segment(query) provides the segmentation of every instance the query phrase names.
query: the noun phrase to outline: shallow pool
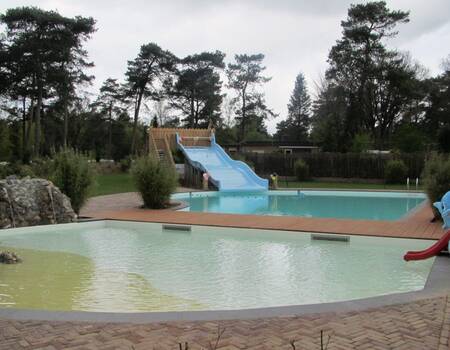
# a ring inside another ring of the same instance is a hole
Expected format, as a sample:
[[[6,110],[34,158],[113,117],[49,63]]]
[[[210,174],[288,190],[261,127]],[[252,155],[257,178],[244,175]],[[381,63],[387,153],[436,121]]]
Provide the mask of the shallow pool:
[[[421,193],[389,192],[343,191],[308,191],[273,191],[250,193],[241,192],[237,193],[221,192],[201,192],[181,193],[173,195],[173,199],[185,202],[189,206],[184,211],[220,213],[293,216],[327,218],[359,219],[374,220],[396,220],[404,216],[424,201],[426,196]]]
[[[102,221],[88,223],[33,227],[0,231],[0,250],[11,249],[19,253],[25,261],[16,265],[0,265],[0,307],[58,310],[109,311],[160,311],[238,309],[338,301],[422,289],[430,271],[433,260],[406,263],[401,259],[405,251],[422,249],[430,245],[429,241],[350,236],[350,242],[313,240],[311,234],[278,231],[220,228],[192,226],[191,231],[164,230],[161,224]]]

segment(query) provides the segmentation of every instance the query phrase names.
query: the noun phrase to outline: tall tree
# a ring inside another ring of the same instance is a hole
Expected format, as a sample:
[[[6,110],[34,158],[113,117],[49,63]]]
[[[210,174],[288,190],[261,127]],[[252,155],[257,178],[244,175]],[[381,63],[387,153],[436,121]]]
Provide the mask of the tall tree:
[[[317,87],[317,97],[313,104],[312,129],[311,137],[313,141],[321,146],[324,151],[332,152],[341,151],[346,151],[345,120],[344,116],[346,115],[348,107],[348,101],[346,97],[345,89],[339,86],[331,85],[328,80],[322,79]]]
[[[125,112],[123,105],[124,102],[120,84],[118,83],[116,79],[108,78],[103,83],[100,89],[100,93],[97,99],[93,104],[93,107],[97,110],[104,116],[108,122],[108,137],[107,156],[112,160],[113,146],[112,138],[113,128],[113,121],[115,117],[120,115]]]
[[[433,140],[437,138],[442,128],[450,128],[450,63],[447,66],[443,64],[444,72],[432,79],[428,80],[429,90],[425,99],[425,118],[421,124]]]
[[[272,110],[267,107],[265,103],[264,93],[258,90],[261,85],[271,80],[271,78],[263,76],[263,72],[267,68],[262,65],[264,54],[257,54],[251,55],[243,54],[235,55],[235,62],[228,64],[226,72],[228,79],[228,87],[235,91],[236,96],[233,100],[233,105],[237,108],[236,115],[237,126],[239,130],[238,135],[238,142],[243,142],[250,127],[258,128],[257,132],[265,131],[264,121],[271,116],[275,116]]]
[[[394,37],[397,33],[394,28],[399,24],[408,22],[408,12],[389,10],[384,1],[378,1],[350,6],[347,19],[342,22],[343,36],[331,49],[328,60],[330,66],[326,74],[328,81],[333,85],[342,87],[345,92],[348,108],[344,117],[345,137],[350,141],[356,133],[366,130],[371,131],[381,147],[395,120],[402,112],[401,108],[408,96],[405,92],[409,80],[414,76],[404,58],[395,51],[386,49],[383,39]]]
[[[306,142],[308,139],[311,123],[310,114],[311,102],[309,94],[308,94],[306,82],[303,74],[299,73],[297,76],[294,89],[290,98],[288,106],[288,116],[286,120],[277,124],[277,130],[276,137],[281,140],[301,142]]]
[[[85,69],[94,66],[92,62],[87,61],[87,52],[83,47],[83,43],[90,38],[95,29],[95,21],[91,18],[84,18],[77,16],[67,24],[66,29],[61,33],[65,36],[62,40],[61,51],[61,62],[54,77],[57,81],[56,88],[57,93],[62,106],[64,126],[63,131],[63,146],[67,148],[68,144],[69,117],[68,117],[70,104],[74,102],[76,97],[76,88],[81,85],[89,83],[95,78],[91,75],[86,74]]]
[[[176,82],[168,86],[167,93],[170,99],[170,106],[182,112],[184,116],[183,122],[187,127],[194,128],[207,126],[211,122],[217,126],[220,115],[220,109],[223,97],[221,93],[222,82],[220,78],[220,73],[225,67],[224,60],[225,54],[219,51],[214,52],[204,52],[186,57],[180,61],[180,68],[176,75]]]
[[[126,83],[125,87],[127,96],[131,98],[133,103],[134,111],[133,132],[132,136],[131,149],[133,155],[136,151],[136,147],[139,116],[143,100],[148,98],[155,99],[159,98],[158,82],[161,84],[173,70],[177,59],[171,52],[161,49],[156,43],[150,43],[141,46],[138,56],[133,60],[128,62],[128,68],[126,74]]]
[[[73,84],[66,83],[58,92],[68,94],[68,87],[73,86],[78,79],[85,80],[81,70],[89,64],[85,61],[86,53],[82,48],[83,41],[88,38],[94,30],[95,21],[91,18],[85,18],[78,16],[74,18],[67,18],[54,11],[45,11],[35,7],[21,7],[8,10],[0,16],[0,22],[6,26],[6,43],[8,50],[9,62],[15,63],[20,62],[19,69],[10,69],[11,77],[15,78],[16,87],[22,86],[20,90],[23,98],[29,97],[33,106],[32,110],[34,118],[35,140],[34,151],[35,155],[40,155],[41,139],[41,117],[44,99],[57,92],[56,88],[62,77]],[[27,92],[30,96],[23,95]]]

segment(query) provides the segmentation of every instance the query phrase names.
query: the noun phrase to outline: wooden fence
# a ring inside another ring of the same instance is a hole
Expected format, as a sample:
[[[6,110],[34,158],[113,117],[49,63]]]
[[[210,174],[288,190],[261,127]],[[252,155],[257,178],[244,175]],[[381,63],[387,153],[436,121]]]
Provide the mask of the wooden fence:
[[[399,159],[403,160],[408,168],[408,176],[412,178],[420,177],[424,164],[426,154],[420,153],[395,155],[391,154],[344,153],[333,153],[319,152],[317,153],[309,153],[288,155],[284,155],[280,153],[264,154],[248,153],[244,154],[245,160],[251,164],[259,175],[265,176],[275,172],[280,175],[285,176],[294,176],[294,163],[299,159],[304,160],[309,167],[311,177],[347,178],[376,179],[384,179],[385,167],[388,161],[394,159]]]

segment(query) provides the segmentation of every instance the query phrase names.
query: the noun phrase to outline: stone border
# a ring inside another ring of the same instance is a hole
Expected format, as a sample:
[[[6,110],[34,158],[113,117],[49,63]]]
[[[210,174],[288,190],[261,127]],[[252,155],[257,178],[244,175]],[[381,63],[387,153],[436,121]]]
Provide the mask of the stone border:
[[[400,293],[336,302],[325,303],[248,309],[228,310],[188,311],[158,312],[136,312],[132,313],[108,312],[62,311],[54,311],[0,308],[0,319],[22,320],[59,321],[94,322],[119,323],[139,323],[181,321],[203,321],[264,318],[286,316],[302,315],[333,312],[361,311],[366,309],[405,303],[447,295],[450,291],[450,258],[446,256],[437,256],[434,262],[423,289],[419,291]]]

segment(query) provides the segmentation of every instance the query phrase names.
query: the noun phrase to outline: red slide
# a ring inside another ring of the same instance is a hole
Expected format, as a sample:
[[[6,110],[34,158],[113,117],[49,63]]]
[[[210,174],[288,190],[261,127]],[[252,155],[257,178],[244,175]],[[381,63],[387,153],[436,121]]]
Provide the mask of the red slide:
[[[404,256],[404,260],[408,261],[413,260],[421,260],[429,258],[434,256],[440,253],[448,244],[450,240],[450,230],[448,230],[437,242],[430,247],[424,250],[420,251],[411,251],[407,252]]]

